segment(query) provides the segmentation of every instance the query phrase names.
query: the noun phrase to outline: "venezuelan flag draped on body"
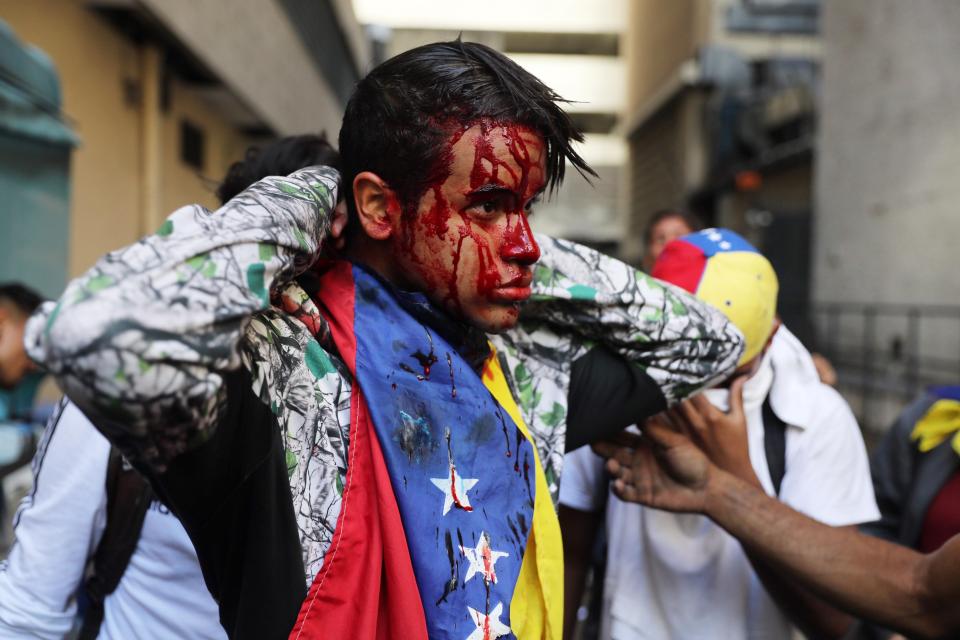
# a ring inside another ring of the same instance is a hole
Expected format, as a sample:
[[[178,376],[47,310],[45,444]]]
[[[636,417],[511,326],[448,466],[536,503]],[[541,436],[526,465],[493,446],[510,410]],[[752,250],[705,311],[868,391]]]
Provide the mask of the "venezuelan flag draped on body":
[[[480,333],[466,330],[432,307],[424,295],[398,292],[364,269],[342,261],[321,266],[316,302],[300,300],[296,314],[311,328],[310,315],[320,313],[330,322],[332,340],[353,376],[349,457],[341,512],[330,550],[301,610],[291,638],[457,638],[480,640],[499,638],[560,638],[562,609],[562,557],[558,526],[536,451],[514,403],[494,352]]]

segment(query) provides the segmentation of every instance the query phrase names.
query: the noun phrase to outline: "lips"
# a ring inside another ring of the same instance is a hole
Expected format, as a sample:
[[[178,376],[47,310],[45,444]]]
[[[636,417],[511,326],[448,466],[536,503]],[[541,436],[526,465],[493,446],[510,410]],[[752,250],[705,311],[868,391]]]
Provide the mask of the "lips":
[[[527,273],[513,279],[504,284],[494,288],[489,295],[494,301],[510,303],[522,302],[526,300],[530,297],[531,293],[532,273]]]

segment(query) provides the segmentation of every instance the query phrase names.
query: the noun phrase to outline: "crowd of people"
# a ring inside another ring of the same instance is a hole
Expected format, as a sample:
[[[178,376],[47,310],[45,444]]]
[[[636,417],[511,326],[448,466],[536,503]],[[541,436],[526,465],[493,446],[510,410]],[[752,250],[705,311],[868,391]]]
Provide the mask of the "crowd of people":
[[[233,166],[218,190],[222,208],[182,207],[153,234],[103,257],[53,302],[0,290],[0,381],[6,389],[42,372],[54,376],[64,394],[33,460],[34,487],[16,514],[16,542],[0,570],[0,638],[382,638],[573,639],[583,601],[594,595],[602,638],[789,638],[796,628],[810,637],[945,637],[960,632],[960,573],[960,463],[960,390],[940,387],[907,409],[870,461],[854,415],[835,388],[830,364],[809,352],[777,317],[778,277],[767,258],[730,229],[704,229],[685,211],[665,210],[651,217],[643,272],[580,244],[532,233],[529,220],[538,201],[562,183],[569,166],[588,179],[595,173],[575,149],[582,137],[555,92],[506,57],[485,46],[457,40],[415,48],[381,64],[359,82],[345,110],[337,151],[320,135],[295,136],[252,150]]]

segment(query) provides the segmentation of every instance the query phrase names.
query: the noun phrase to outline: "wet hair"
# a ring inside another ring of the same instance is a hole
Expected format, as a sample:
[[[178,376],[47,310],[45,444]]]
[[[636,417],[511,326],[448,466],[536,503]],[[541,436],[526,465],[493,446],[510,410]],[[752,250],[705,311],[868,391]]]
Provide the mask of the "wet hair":
[[[8,305],[14,308],[25,317],[29,316],[44,302],[44,298],[34,290],[19,283],[10,282],[0,284],[0,305]]]
[[[285,176],[307,167],[318,165],[325,165],[340,170],[340,156],[327,139],[324,132],[318,134],[309,134],[285,137],[261,147],[253,146],[247,149],[244,159],[231,165],[224,179],[215,193],[222,204],[231,199],[254,183],[268,176]]]
[[[644,246],[648,246],[651,242],[654,228],[662,221],[672,218],[679,218],[693,231],[698,231],[703,229],[703,224],[697,216],[687,211],[676,209],[662,209],[653,213],[647,224],[644,228],[643,235]]]
[[[396,193],[404,209],[414,206],[429,185],[446,174],[445,144],[451,134],[481,120],[514,123],[528,126],[543,136],[546,144],[546,180],[551,191],[562,183],[567,160],[585,177],[597,175],[574,149],[571,143],[583,141],[583,136],[560,105],[566,101],[541,81],[502,54],[484,45],[459,40],[429,44],[402,53],[380,64],[358,83],[345,109],[339,141],[343,162],[343,182],[349,194],[354,177],[362,171],[371,171],[381,177]],[[353,220],[355,216],[353,197],[346,199]]]

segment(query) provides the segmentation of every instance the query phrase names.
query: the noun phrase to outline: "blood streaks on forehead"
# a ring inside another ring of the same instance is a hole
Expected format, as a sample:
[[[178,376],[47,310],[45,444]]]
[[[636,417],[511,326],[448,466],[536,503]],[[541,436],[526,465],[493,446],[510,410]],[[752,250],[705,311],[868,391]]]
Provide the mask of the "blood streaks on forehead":
[[[482,120],[465,129],[459,136],[451,136],[451,152],[465,144],[472,145],[472,165],[469,171],[469,189],[473,190],[487,184],[499,184],[514,191],[524,200],[543,187],[543,138],[531,128],[520,124]],[[460,154],[450,153],[455,162]],[[469,157],[469,152],[462,155]]]

